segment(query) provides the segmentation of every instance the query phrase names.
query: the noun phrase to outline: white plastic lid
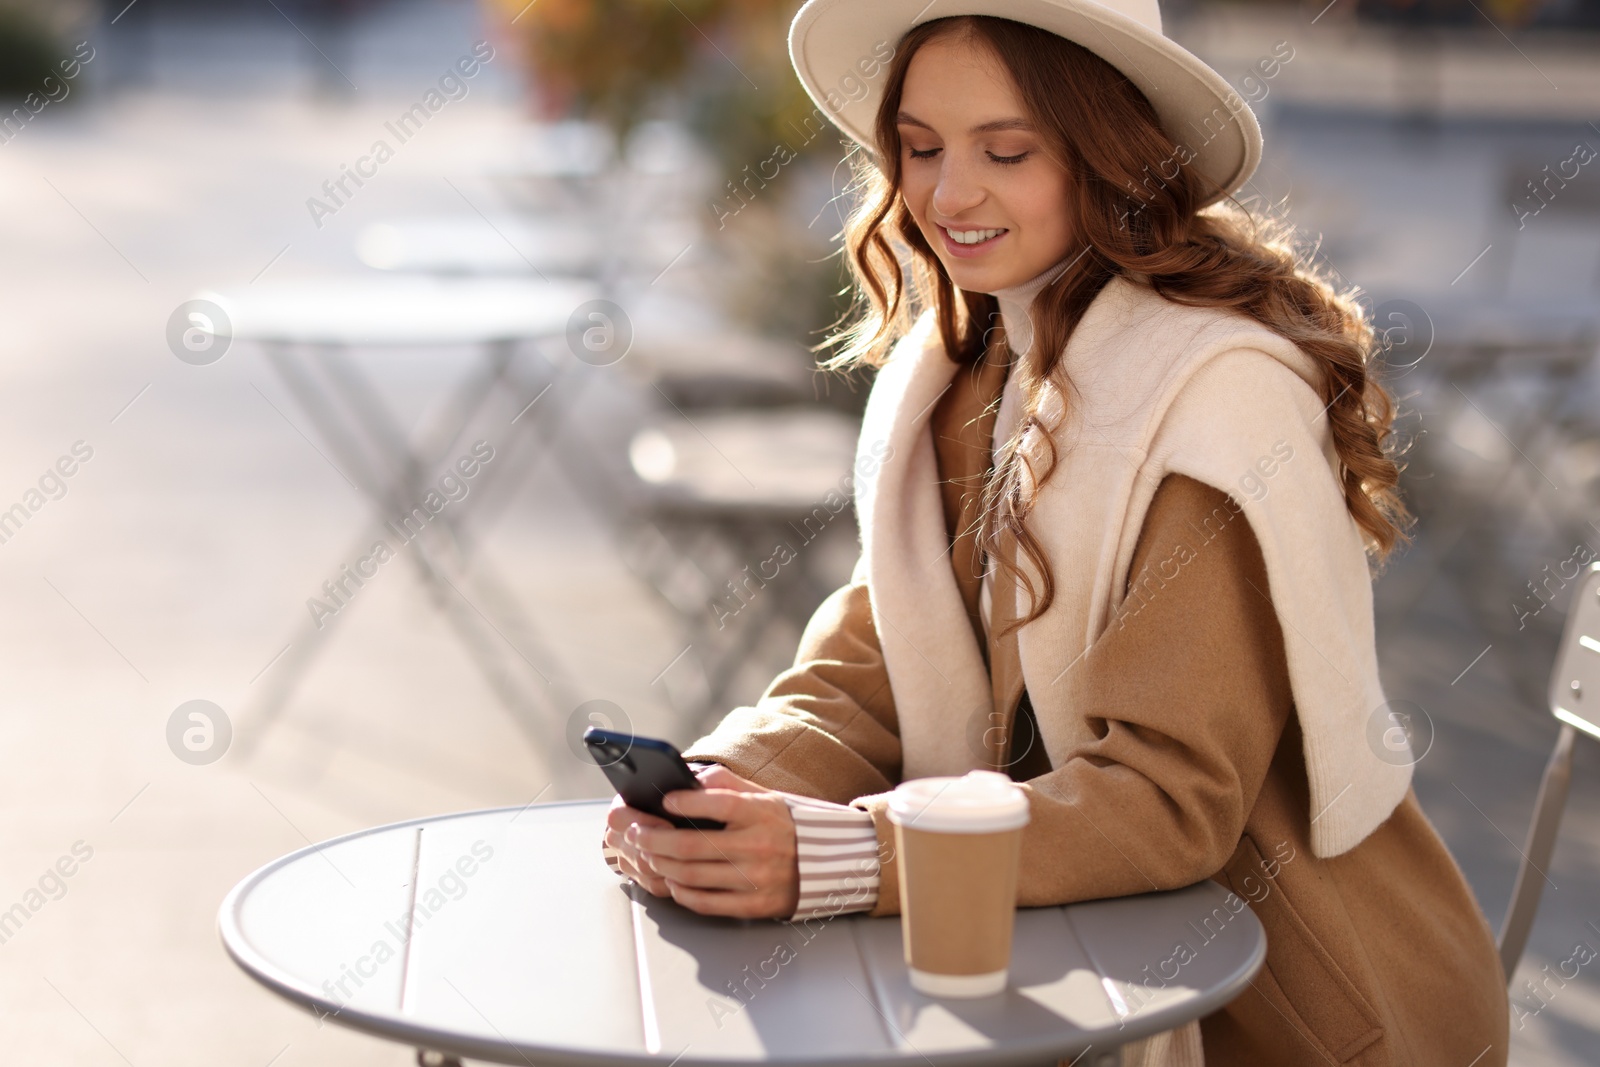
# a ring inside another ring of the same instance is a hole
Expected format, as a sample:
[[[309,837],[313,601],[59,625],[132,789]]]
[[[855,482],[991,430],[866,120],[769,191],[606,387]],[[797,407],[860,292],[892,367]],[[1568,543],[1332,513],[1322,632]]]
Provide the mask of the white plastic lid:
[[[986,770],[973,770],[962,776],[929,777],[901,783],[891,794],[888,809],[892,822],[921,830],[954,833],[987,833],[1015,829],[1029,822],[1029,807],[1025,792],[1004,773]]]

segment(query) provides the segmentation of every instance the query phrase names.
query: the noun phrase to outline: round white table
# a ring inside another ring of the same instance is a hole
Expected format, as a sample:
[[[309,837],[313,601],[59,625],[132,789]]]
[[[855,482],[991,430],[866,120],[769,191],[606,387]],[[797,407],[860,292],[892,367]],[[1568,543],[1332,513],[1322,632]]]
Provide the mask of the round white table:
[[[222,941],[237,964],[267,988],[333,1022],[445,1055],[542,1067],[629,1065],[821,1067],[871,1063],[964,1067],[1038,1067],[1065,1059],[1089,1067],[1119,1063],[1119,1045],[1207,1014],[1239,995],[1264,961],[1265,934],[1249,908],[1212,881],[1172,892],[1018,911],[1010,983],[1002,995],[972,1000],[937,1000],[912,991],[903,959],[899,919],[846,915],[797,923],[705,917],[625,883],[604,864],[599,844],[607,801],[581,801],[447,815],[367,830],[297,851],[250,874],[229,893],[218,916]]]

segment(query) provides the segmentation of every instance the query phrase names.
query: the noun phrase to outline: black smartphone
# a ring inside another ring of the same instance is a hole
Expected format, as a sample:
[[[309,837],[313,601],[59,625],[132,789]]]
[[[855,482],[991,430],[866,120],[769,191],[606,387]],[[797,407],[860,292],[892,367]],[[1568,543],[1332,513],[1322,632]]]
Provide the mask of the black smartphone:
[[[679,828],[722,829],[726,825],[719,820],[675,815],[665,810],[662,804],[665,794],[674,790],[702,788],[697,777],[684,761],[678,749],[667,741],[617,732],[591,726],[584,731],[583,739],[588,751],[628,806],[668,820]]]

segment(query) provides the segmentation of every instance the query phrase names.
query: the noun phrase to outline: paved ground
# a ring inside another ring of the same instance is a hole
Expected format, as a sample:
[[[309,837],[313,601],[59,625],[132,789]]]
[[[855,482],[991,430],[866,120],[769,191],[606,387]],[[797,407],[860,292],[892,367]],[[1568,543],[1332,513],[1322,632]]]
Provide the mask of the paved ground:
[[[479,37],[470,6],[407,7],[362,31],[343,68],[360,90],[344,101],[319,100],[301,39],[279,23],[158,25],[145,43],[153,76],[140,81],[135,43],[101,30],[82,107],[61,107],[0,148],[0,195],[7,206],[0,262],[0,507],[19,499],[77,441],[93,455],[0,551],[0,652],[6,773],[0,779],[0,910],[22,899],[61,855],[93,855],[0,949],[0,984],[14,1057],[87,1064],[403,1064],[407,1052],[316,1023],[265,995],[227,961],[214,936],[215,904],[242,874],[306,841],[429,812],[602,793],[597,776],[556,742],[537,743],[497,699],[411,573],[393,564],[361,591],[280,718],[264,733],[256,714],[279,652],[310,634],[305,603],[335,571],[367,518],[362,500],[313,446],[314,435],[259,353],[242,345],[208,368],[179,363],[162,337],[171,310],[203,286],[358,270],[351,246],[360,225],[393,213],[462,211],[461,198],[492,204],[480,165],[521,118],[510,73],[494,65],[320,230],[304,203]],[[1580,305],[1597,300],[1595,238],[1585,215],[1550,213],[1508,239],[1507,162],[1559,160],[1581,130],[1565,97],[1546,111],[1567,125],[1456,120],[1424,138],[1312,90],[1347,53],[1311,42],[1328,25],[1192,31],[1247,63],[1290,33],[1302,51],[1273,84],[1262,191],[1326,234],[1329,259],[1381,299],[1403,296],[1433,310],[1447,332],[1465,291],[1476,304],[1515,304],[1552,292]],[[1418,767],[1418,791],[1497,925],[1553,725],[1513,682],[1519,663],[1548,660],[1548,629],[1519,644],[1461,588],[1461,554],[1509,529],[1526,531],[1482,576],[1508,605],[1560,546],[1561,522],[1524,523],[1538,498],[1528,471],[1457,529],[1428,528],[1378,585],[1379,629],[1388,694],[1420,703],[1436,726],[1436,743]],[[621,563],[614,535],[557,466],[533,463],[497,505],[478,550],[532,617],[506,639],[582,694],[623,705],[639,730],[687,739],[694,730],[672,712],[680,640],[669,615]],[[1529,975],[1600,932],[1600,751],[1584,745],[1553,880],[1525,967]],[[1413,403],[1421,426],[1453,442],[1421,448],[1413,473],[1456,486],[1521,462],[1473,437],[1452,383],[1461,380],[1498,420],[1530,409],[1492,406],[1493,388],[1440,361],[1418,368]],[[1586,969],[1517,1033],[1515,1063],[1566,1065],[1600,1061],[1600,982]],[[259,746],[206,767],[180,763],[164,740],[172,710],[189,699],[214,700]],[[390,400],[411,419],[423,415],[464,354],[436,353],[385,366]],[[580,430],[626,414],[625,398],[605,391],[568,411]],[[507,392],[483,417],[483,435],[504,434],[530,394]],[[1522,114],[1539,114],[1539,85],[1506,73]],[[1567,513],[1594,507],[1563,474]],[[692,259],[673,270],[691,288],[699,270]]]

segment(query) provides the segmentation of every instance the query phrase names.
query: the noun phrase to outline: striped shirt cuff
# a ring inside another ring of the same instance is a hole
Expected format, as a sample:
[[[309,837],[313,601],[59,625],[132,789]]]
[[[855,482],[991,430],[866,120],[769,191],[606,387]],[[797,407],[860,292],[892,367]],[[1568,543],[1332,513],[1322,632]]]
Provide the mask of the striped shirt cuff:
[[[611,870],[619,876],[627,878],[620,867],[619,860],[619,854],[608,845],[602,842],[602,852],[606,863]]]
[[[876,904],[879,886],[879,866],[876,829],[871,815],[865,810],[782,792],[795,822],[799,872],[799,902],[790,922],[816,917],[871,910]]]

